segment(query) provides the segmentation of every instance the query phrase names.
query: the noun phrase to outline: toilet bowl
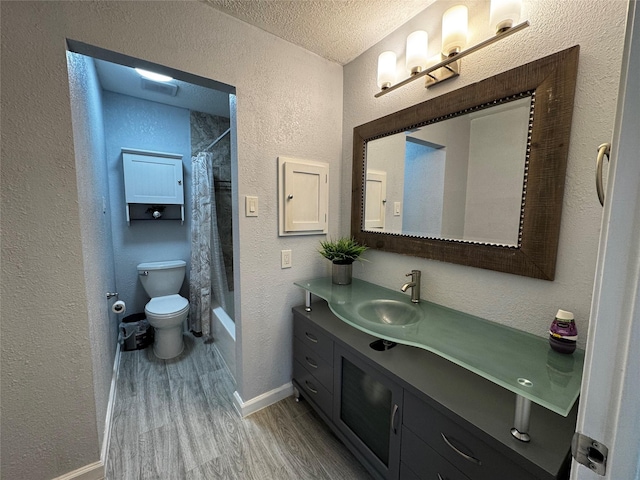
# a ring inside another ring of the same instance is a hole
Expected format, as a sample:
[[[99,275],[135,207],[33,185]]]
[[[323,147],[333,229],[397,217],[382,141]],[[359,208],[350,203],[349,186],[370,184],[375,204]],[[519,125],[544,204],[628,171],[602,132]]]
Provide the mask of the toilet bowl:
[[[187,318],[189,310],[189,301],[178,294],[184,280],[186,268],[186,262],[179,260],[172,261],[140,263],[137,268],[143,288],[152,299],[145,305],[145,314],[150,325],[154,327],[155,331],[153,350],[157,357],[163,359],[171,359],[181,354],[184,348],[183,333],[183,322]]]
[[[158,358],[165,359],[173,358],[183,352],[184,344],[182,335],[183,327],[183,322],[187,318],[189,310],[189,302],[182,296],[176,294],[165,296],[152,298],[145,306],[145,311],[146,317],[150,325],[154,327],[155,333],[153,349],[154,353]]]

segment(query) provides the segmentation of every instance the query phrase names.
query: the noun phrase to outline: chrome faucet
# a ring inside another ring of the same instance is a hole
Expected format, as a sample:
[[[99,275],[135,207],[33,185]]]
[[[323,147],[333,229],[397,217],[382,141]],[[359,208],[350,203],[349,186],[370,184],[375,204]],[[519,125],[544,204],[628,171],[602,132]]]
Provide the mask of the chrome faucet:
[[[411,273],[406,274],[407,277],[411,276],[411,281],[405,284],[401,287],[401,291],[404,292],[410,287],[412,288],[411,295],[411,303],[420,303],[420,286],[421,270],[412,270]]]

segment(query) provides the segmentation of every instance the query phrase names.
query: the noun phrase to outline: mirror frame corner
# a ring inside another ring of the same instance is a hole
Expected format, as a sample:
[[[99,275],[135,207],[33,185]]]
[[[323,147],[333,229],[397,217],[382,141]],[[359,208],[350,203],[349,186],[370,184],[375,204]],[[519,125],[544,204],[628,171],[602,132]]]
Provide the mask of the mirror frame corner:
[[[574,99],[578,67],[579,45],[562,51],[369,122],[354,128],[353,137],[353,163],[351,211],[351,235],[359,242],[374,250],[379,250],[554,281]],[[522,212],[519,246],[506,246],[451,240],[417,237],[381,232],[363,231],[364,213],[364,193],[366,166],[366,145],[368,141],[428,123],[434,119],[497,100],[520,94],[528,91],[537,92],[531,136],[525,200]]]

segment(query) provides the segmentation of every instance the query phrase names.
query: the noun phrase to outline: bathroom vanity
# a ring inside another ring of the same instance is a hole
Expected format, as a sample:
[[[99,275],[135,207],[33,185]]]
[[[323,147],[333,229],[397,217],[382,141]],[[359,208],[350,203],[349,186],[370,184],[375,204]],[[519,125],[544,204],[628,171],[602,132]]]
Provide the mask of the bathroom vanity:
[[[545,347],[546,340],[423,301],[413,312],[408,296],[355,279],[351,286],[333,286],[329,278],[296,283],[307,290],[307,301],[312,295],[322,297],[312,303],[294,308],[293,383],[296,395],[305,399],[361,462],[376,478],[393,479],[473,480],[478,479],[507,480],[562,479],[569,477],[571,439],[575,428],[577,405],[584,351],[575,356],[564,356]],[[511,434],[518,397],[530,399],[530,442],[521,442]],[[504,329],[503,348],[490,352],[483,352],[483,327]],[[524,364],[534,364],[532,370],[522,371],[532,385],[512,387],[498,378],[504,373],[505,379]],[[464,321],[479,340],[462,348],[461,340],[453,337],[458,321]],[[478,362],[484,372],[471,364],[473,358],[487,355],[493,361],[511,351],[514,357],[488,367]],[[400,341],[391,348],[385,350],[381,340]],[[374,317],[390,313],[399,317],[382,319],[377,323]],[[441,333],[452,340],[439,345]],[[461,348],[460,358],[452,358],[456,348]],[[523,347],[512,342],[522,335]],[[382,300],[382,309],[371,311],[371,305],[378,306]],[[521,388],[536,390],[533,395]],[[437,333],[432,328],[446,331]]]

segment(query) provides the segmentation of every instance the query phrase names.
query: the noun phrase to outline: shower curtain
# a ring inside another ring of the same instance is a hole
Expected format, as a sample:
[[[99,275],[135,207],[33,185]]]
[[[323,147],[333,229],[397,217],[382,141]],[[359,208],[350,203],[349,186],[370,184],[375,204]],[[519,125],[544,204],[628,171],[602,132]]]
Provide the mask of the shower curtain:
[[[213,153],[200,152],[197,156],[192,156],[192,199],[191,234],[190,289],[190,302],[189,329],[208,338],[212,337],[211,312],[212,303],[226,309],[224,292],[225,284],[225,273],[220,239],[218,230],[212,168]]]

